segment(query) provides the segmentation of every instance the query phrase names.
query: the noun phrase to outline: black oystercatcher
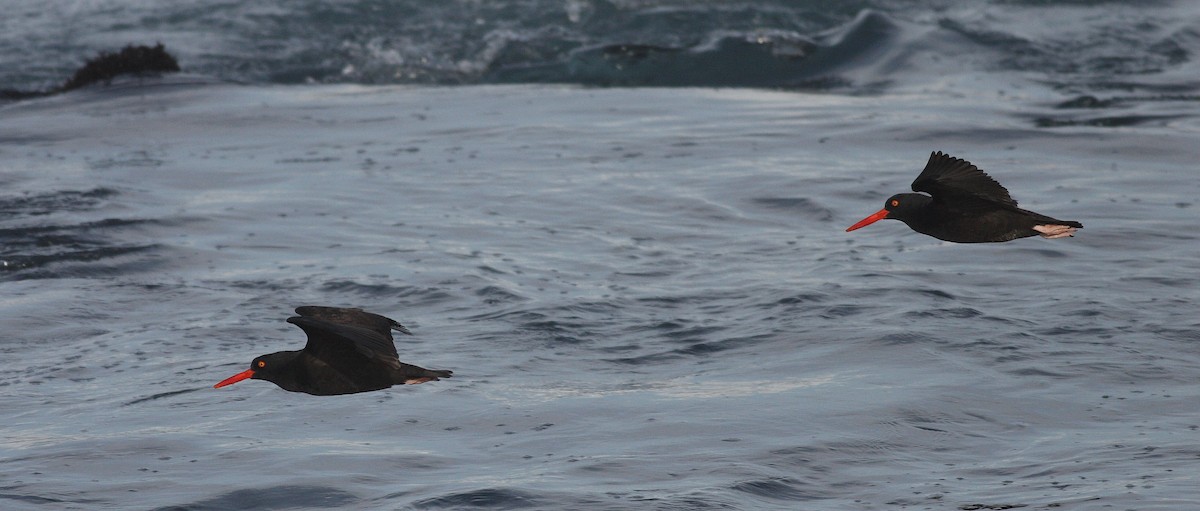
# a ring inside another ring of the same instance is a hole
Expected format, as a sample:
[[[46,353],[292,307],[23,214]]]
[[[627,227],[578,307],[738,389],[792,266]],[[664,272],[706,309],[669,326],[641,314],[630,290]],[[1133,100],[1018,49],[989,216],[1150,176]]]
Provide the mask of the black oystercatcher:
[[[912,184],[912,190],[931,194],[904,193],[894,195],[887,200],[883,209],[846,228],[847,233],[885,218],[903,221],[913,230],[946,241],[965,243],[1000,242],[1037,235],[1051,239],[1073,236],[1076,230],[1083,227],[1079,222],[1056,219],[1017,207],[1017,202],[1003,186],[968,161],[938,152],[933,152],[925,168]]]
[[[405,327],[391,319],[355,308],[341,308],[303,305],[295,310],[299,315],[286,320],[302,328],[309,338],[303,350],[278,352],[254,358],[249,369],[217,383],[215,389],[249,378],[267,380],[286,390],[317,395],[336,395],[379,390],[399,384],[418,384],[453,375],[450,370],[429,370],[399,361],[390,330],[412,335]]]

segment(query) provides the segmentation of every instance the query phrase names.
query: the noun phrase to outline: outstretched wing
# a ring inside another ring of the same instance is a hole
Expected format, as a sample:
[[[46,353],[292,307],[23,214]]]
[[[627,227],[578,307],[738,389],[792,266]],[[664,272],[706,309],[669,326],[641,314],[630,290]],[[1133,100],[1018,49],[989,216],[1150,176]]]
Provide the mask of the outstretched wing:
[[[313,317],[295,316],[286,320],[304,330],[308,337],[308,341],[303,351],[340,370],[350,370],[367,360],[374,360],[395,366],[399,365],[398,355],[390,335],[383,334],[378,331],[356,325],[338,324]]]
[[[337,324],[361,327],[375,331],[391,339],[391,330],[395,330],[408,335],[413,335],[407,328],[392,319],[357,308],[347,308],[316,306],[302,306],[295,309],[295,312],[301,316],[313,318]]]
[[[925,168],[912,184],[913,191],[929,193],[935,201],[951,204],[967,205],[973,202],[986,201],[1016,208],[1017,202],[1002,185],[968,161],[950,156],[938,151],[932,154]]]

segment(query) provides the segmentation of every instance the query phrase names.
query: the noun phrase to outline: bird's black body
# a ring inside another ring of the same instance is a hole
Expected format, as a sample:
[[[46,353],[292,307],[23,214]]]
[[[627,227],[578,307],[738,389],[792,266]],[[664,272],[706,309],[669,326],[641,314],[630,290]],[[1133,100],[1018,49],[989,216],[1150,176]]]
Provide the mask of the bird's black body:
[[[906,193],[894,195],[887,200],[883,209],[850,227],[849,232],[884,218],[902,221],[915,231],[946,241],[965,243],[1000,242],[1037,235],[1049,238],[1067,237],[1083,226],[1080,222],[1061,220],[1019,208],[1016,201],[1003,186],[969,162],[938,152],[933,152],[925,168],[912,184],[912,190],[930,194]]]
[[[359,309],[312,306],[296,308],[297,315],[286,320],[304,329],[309,339],[302,350],[279,352],[261,356],[252,361],[250,369],[217,383],[218,388],[247,378],[271,381],[286,390],[317,395],[336,395],[379,390],[399,384],[416,384],[451,376],[453,372],[445,370],[429,370],[399,361],[391,333],[392,329],[410,335],[407,329],[391,319]]]

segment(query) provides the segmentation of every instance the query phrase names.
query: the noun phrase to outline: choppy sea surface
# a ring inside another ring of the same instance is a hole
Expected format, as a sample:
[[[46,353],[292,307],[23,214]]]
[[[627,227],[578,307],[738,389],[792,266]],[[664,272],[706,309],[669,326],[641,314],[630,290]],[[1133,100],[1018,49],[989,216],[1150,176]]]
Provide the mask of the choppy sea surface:
[[[1019,509],[1188,510],[1196,506],[1200,411],[1200,167],[1200,6],[1190,2],[605,2],[49,2],[14,5],[0,22],[0,89],[40,89],[60,84],[89,54],[160,41],[179,58],[184,74],[127,78],[65,94],[0,105],[0,509]],[[300,347],[305,335],[284,320],[303,303],[361,307],[402,321],[416,335],[396,340],[403,361],[456,372],[452,379],[336,398],[290,393],[262,380],[211,389],[260,354]],[[946,244],[891,221],[842,232],[909,185],[934,149],[970,160],[1004,184],[1023,207],[1086,225],[1075,238],[974,245]]]

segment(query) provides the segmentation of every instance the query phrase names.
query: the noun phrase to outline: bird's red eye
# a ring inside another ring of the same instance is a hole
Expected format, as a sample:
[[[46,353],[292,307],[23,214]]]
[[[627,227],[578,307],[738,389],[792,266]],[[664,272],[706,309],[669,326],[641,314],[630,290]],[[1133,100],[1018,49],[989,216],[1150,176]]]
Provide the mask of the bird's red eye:
[[[264,368],[266,364],[265,361],[261,361],[261,360],[256,363],[256,364],[258,368]]]
[[[899,206],[900,202],[898,200],[894,199],[890,201],[890,203],[892,207],[896,207]]]

